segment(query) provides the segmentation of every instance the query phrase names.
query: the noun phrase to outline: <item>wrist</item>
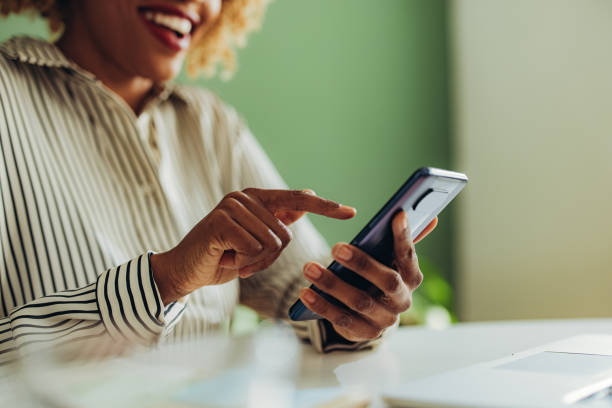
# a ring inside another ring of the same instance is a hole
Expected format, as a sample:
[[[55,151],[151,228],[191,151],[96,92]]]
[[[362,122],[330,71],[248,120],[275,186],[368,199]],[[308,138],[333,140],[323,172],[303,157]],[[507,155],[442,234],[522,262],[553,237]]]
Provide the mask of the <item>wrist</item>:
[[[167,305],[177,300],[186,295],[180,288],[180,286],[177,281],[176,276],[174,257],[171,250],[165,252],[152,254],[150,258],[150,264],[154,281],[160,294],[163,304]]]

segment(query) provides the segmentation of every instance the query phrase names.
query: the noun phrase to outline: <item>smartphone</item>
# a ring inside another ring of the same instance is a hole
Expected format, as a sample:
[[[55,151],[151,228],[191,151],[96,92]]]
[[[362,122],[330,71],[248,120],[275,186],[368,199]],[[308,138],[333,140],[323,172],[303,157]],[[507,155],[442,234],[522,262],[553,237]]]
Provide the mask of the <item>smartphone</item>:
[[[468,180],[467,176],[461,173],[429,167],[425,167],[415,171],[349,244],[359,248],[386,266],[391,266],[394,258],[393,235],[391,225],[392,218],[401,210],[406,211],[411,229],[411,234],[413,238],[417,237],[427,226],[459,193],[465,186]],[[347,268],[334,261],[327,268],[346,282],[375,296],[381,293],[375,286],[365,279]],[[310,310],[298,299],[289,310],[290,319],[297,321],[320,319],[319,315]],[[341,304],[338,300],[318,289],[315,285],[311,285],[312,289],[334,304]]]

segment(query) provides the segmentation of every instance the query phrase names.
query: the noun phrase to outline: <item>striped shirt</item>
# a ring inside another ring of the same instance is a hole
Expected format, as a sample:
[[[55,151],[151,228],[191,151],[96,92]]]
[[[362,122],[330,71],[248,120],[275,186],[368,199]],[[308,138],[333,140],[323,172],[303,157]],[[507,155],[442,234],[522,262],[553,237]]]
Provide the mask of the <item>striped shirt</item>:
[[[302,265],[308,260],[329,261],[329,248],[306,217],[292,226],[294,239],[274,265],[250,278],[199,289],[180,302],[163,305],[149,266],[150,253],[172,247],[228,193],[248,187],[287,188],[274,166],[234,110],[208,91],[171,84],[157,85],[143,112],[137,117],[127,105],[92,75],[68,60],[58,48],[49,42],[18,36],[0,45],[0,254],[0,362],[12,361],[23,352],[59,343],[107,336],[114,340],[145,345],[194,337],[225,327],[238,301],[267,316],[285,317],[300,288],[307,284],[301,273]],[[297,334],[311,341],[317,349],[360,348],[366,345],[328,342],[324,321],[296,325]]]

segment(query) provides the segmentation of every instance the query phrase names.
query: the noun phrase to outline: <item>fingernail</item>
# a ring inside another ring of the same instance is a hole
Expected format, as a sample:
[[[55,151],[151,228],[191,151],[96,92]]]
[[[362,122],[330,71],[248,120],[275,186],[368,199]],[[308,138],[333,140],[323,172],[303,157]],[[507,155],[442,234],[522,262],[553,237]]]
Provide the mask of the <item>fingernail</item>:
[[[403,229],[406,230],[410,227],[409,226],[408,218],[407,214],[405,214],[403,220]]]
[[[312,264],[308,264],[304,272],[306,277],[311,280],[316,280],[320,278],[322,274],[318,267],[316,265]]]
[[[307,289],[302,292],[302,296],[303,298],[306,302],[311,304],[315,302],[315,297],[313,293],[309,290]]]
[[[337,258],[341,260],[347,261],[351,259],[352,255],[352,251],[346,245],[342,245],[337,249],[336,254]]]

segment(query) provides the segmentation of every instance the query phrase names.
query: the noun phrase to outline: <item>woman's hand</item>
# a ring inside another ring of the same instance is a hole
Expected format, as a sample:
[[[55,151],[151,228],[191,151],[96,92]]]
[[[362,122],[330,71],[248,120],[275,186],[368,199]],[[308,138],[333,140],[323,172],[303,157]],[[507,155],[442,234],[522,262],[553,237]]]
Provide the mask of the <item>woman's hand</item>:
[[[421,234],[413,242],[410,235],[410,230],[405,212],[401,212],[393,218],[392,227],[394,238],[394,248],[396,256],[394,263],[396,270],[383,265],[359,249],[346,243],[339,243],[334,246],[332,253],[336,261],[368,280],[380,290],[380,296],[373,296],[345,282],[316,262],[307,263],[304,268],[304,276],[321,290],[337,299],[348,307],[334,305],[309,288],[301,289],[300,298],[308,308],[327,319],[333,326],[336,332],[348,340],[357,342],[374,339],[380,336],[384,329],[396,323],[399,314],[411,307],[412,293],[422,282],[423,276],[420,270],[414,244],[431,232],[437,224],[437,218],[433,220]]]
[[[287,226],[296,221],[307,212],[311,212],[333,218],[342,219],[352,218],[355,214],[355,209],[316,196],[312,191],[266,190],[250,188],[239,192],[233,192],[224,197],[220,203],[186,235],[184,239],[173,249],[164,253],[154,254],[151,258],[153,274],[164,304],[170,303],[203,286],[219,284],[232,280],[238,276],[245,278],[268,267],[275,261],[292,238],[291,233]]]

